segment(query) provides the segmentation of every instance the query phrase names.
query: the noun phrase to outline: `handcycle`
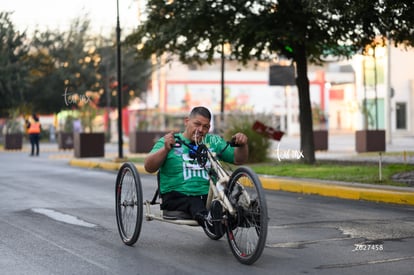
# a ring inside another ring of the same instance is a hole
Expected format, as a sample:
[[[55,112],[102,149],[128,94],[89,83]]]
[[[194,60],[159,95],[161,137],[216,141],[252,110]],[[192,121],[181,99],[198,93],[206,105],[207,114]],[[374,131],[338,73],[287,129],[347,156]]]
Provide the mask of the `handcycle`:
[[[257,261],[263,252],[266,243],[268,224],[268,215],[265,194],[258,176],[248,166],[239,166],[233,171],[226,169],[219,159],[220,154],[229,146],[238,146],[230,140],[222,151],[216,154],[210,151],[204,143],[194,144],[187,143],[177,135],[175,135],[176,142],[173,147],[187,146],[190,150],[190,155],[198,164],[202,168],[206,170],[209,176],[209,191],[205,208],[210,209],[213,203],[220,203],[222,207],[219,215],[215,214],[213,222],[219,223],[221,231],[216,227],[204,226],[203,230],[208,237],[213,240],[219,240],[225,233],[232,253],[240,263],[250,265]],[[131,246],[136,243],[140,235],[145,208],[145,217],[147,221],[157,220],[181,225],[198,226],[197,221],[179,214],[175,217],[165,217],[160,207],[159,177],[157,177],[158,186],[152,199],[143,201],[143,193],[140,177],[135,165],[130,162],[126,162],[120,168],[117,175],[115,189],[115,205],[117,225],[120,236],[124,244]],[[153,210],[158,206],[158,211]]]

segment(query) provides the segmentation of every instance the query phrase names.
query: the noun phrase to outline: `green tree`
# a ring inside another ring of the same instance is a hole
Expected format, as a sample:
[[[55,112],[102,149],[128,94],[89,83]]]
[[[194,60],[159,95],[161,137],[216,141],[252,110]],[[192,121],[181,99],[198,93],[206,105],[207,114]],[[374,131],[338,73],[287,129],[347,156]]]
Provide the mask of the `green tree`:
[[[136,47],[131,47],[127,45],[122,45],[122,80],[123,90],[129,91],[133,91],[134,93],[129,94],[130,97],[139,96],[143,93],[147,91],[148,84],[151,74],[151,65],[148,59],[142,59],[138,58],[137,53]]]
[[[63,60],[64,44],[64,38],[63,33],[48,30],[44,32],[36,32],[33,37],[32,42],[33,51],[30,55],[30,62],[31,66],[30,75],[30,88],[27,92],[26,99],[32,109],[42,113],[54,113],[66,108],[64,98],[64,76],[62,71],[60,68],[65,64]]]
[[[29,51],[29,45],[27,44],[26,33],[24,32],[21,33],[16,30],[10,18],[10,12],[0,12],[0,95],[0,116],[5,116],[14,109],[17,109],[21,107],[24,100],[25,89],[27,88],[27,83],[26,81],[28,74],[27,56]]]
[[[142,92],[146,92],[151,72],[151,63],[147,60],[139,59],[137,56],[137,48],[124,45],[121,45],[121,59],[122,65],[121,69],[122,75],[122,79],[123,107],[127,106],[131,98],[142,96]],[[117,107],[117,97],[112,95],[113,90],[117,94],[117,69],[115,45],[108,45],[97,48],[103,58],[98,72],[102,75],[101,81],[105,91],[105,95],[101,97],[100,106],[104,107],[108,106],[113,107]]]
[[[212,62],[216,53],[220,53],[223,43],[230,43],[232,50],[232,57],[244,63],[252,59],[265,59],[276,52],[292,59],[295,63],[299,95],[301,147],[304,153],[304,162],[315,163],[315,156],[313,138],[312,113],[309,92],[308,63],[321,64],[327,55],[348,57],[363,50],[366,45],[372,43],[378,37],[389,37],[397,44],[413,45],[414,36],[412,27],[414,18],[412,1],[406,0],[367,0],[363,1],[343,0],[280,0],[276,1],[262,0],[228,0],[224,1],[210,0],[167,1],[163,0],[149,0],[147,4],[147,20],[136,29],[127,39],[127,43],[141,46],[140,54],[148,59],[151,54],[161,55],[167,52],[178,55],[183,63],[200,62]]]
[[[37,31],[33,37],[30,59],[31,64],[30,79],[30,89],[27,93],[26,99],[33,109],[46,113],[58,112],[63,109],[73,109],[78,107],[76,98],[70,96],[75,95],[85,95],[86,90],[101,93],[99,107],[117,107],[116,97],[111,95],[116,89],[116,52],[113,40],[105,38],[99,35],[89,35],[89,29],[90,21],[86,18],[75,18],[67,32],[62,32],[58,30],[48,30],[44,32]],[[147,72],[150,67],[147,61],[136,60],[136,48],[124,46],[122,51],[123,102],[124,107],[128,104],[131,90],[131,96],[139,96],[141,92],[145,91],[149,76]]]
[[[60,110],[69,108],[72,109],[77,107],[75,101],[74,103],[70,96],[76,94],[83,95],[87,90],[96,91],[100,88],[96,84],[98,80],[97,69],[100,63],[100,60],[96,53],[96,48],[92,39],[88,36],[89,20],[82,18],[75,18],[72,23],[69,31],[65,32],[48,30],[44,32],[36,31],[31,42],[32,48],[30,56],[31,69],[30,72],[30,88],[27,92],[26,100],[31,105],[32,109],[38,112],[51,113],[59,112]]]

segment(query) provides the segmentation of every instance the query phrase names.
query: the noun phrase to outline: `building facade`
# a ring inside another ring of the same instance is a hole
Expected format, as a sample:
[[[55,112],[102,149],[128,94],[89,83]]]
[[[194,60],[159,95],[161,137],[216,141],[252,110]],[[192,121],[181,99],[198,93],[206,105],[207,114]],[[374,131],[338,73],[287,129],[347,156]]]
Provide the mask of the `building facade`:
[[[331,132],[351,132],[363,129],[385,129],[389,135],[414,135],[414,121],[411,116],[414,106],[414,70],[410,70],[414,63],[414,52],[396,48],[383,48],[374,55],[361,56],[356,54],[351,60],[328,62],[322,67],[309,66],[310,92],[314,118],[314,129],[327,129]],[[233,61],[226,60],[223,68],[219,59],[211,65],[191,66],[175,61],[166,62],[161,59],[152,61],[155,67],[150,87],[142,105],[150,109],[155,109],[160,113],[184,115],[193,107],[199,105],[208,106],[216,116],[221,114],[222,97],[224,100],[224,112],[228,114],[237,111],[271,114],[274,118],[272,126],[286,132],[289,136],[299,134],[299,111],[298,92],[296,86],[269,86],[269,69],[272,64],[264,62],[251,62],[245,67]],[[222,79],[222,69],[225,75]]]

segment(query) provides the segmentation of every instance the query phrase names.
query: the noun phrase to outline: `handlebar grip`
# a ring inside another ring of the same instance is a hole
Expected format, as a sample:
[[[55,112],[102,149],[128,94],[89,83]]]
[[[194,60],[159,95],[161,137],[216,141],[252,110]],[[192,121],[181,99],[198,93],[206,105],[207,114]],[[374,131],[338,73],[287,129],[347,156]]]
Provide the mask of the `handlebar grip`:
[[[178,148],[182,146],[182,141],[179,135],[178,134],[174,134],[175,143],[170,145],[174,148]]]
[[[177,142],[175,144],[171,144],[172,148],[177,148],[181,147],[181,143]]]

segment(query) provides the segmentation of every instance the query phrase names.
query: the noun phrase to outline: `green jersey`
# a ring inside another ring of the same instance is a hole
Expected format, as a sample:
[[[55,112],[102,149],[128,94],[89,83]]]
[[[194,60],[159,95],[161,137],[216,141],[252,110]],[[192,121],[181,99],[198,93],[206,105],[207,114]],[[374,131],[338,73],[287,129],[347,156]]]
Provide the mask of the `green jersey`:
[[[159,170],[160,176],[160,192],[163,194],[173,191],[177,191],[186,195],[196,196],[201,195],[206,195],[209,189],[208,176],[208,172],[203,168],[198,165],[196,160],[192,159],[189,155],[189,148],[183,144],[181,147],[171,149]],[[217,135],[208,134],[203,138],[203,143],[208,147],[210,151],[217,153],[221,152],[226,145],[226,141]],[[234,148],[229,146],[220,156],[221,160],[232,163],[234,162]],[[153,153],[164,147],[164,138],[160,138],[155,144],[150,153]],[[181,139],[187,143],[190,143],[190,140],[186,139],[181,132],[179,135]],[[206,163],[206,168],[210,167],[210,163]]]

